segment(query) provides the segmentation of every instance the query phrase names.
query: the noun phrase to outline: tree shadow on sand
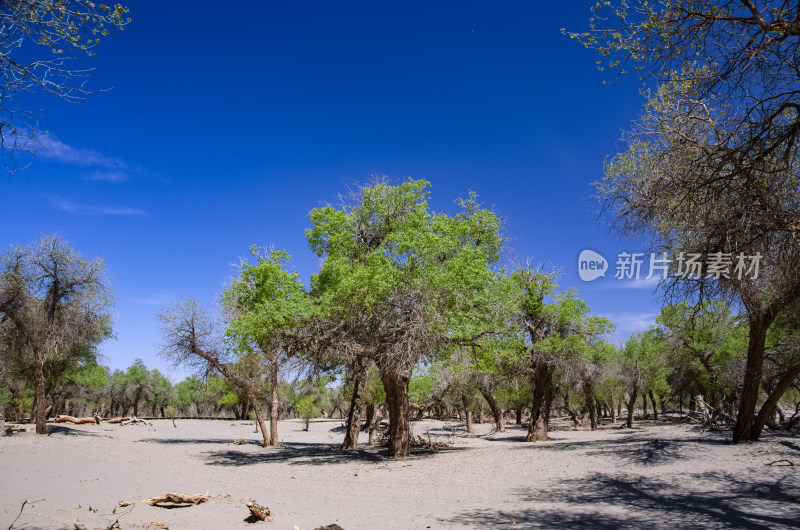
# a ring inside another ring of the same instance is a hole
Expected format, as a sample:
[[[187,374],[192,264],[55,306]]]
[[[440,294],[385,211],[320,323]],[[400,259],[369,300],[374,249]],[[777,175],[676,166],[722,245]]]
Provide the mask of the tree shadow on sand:
[[[600,474],[582,479],[567,479],[546,490],[523,489],[518,492],[520,508],[515,510],[476,510],[462,513],[441,522],[446,524],[477,528],[508,526],[523,528],[575,528],[580,527],[603,528],[674,528],[683,526],[691,528],[796,528],[800,519],[800,476],[789,474],[782,476],[753,474],[745,478],[720,472],[683,475],[673,482],[638,476],[613,477]],[[551,507],[554,503],[563,505],[561,509]]]
[[[47,436],[57,435],[74,436],[98,436],[98,433],[84,431],[84,430],[75,429],[67,426],[61,425],[47,425]]]
[[[589,456],[599,456],[616,459],[621,464],[658,465],[667,464],[685,457],[689,451],[700,446],[710,446],[715,447],[730,444],[726,436],[715,433],[708,433],[701,437],[686,436],[659,438],[657,432],[652,430],[636,431],[622,431],[618,437],[587,440],[563,439],[554,436],[547,442],[524,443],[513,448],[517,450],[552,452],[570,452],[577,451]]]
[[[301,443],[284,443],[280,448],[268,448],[258,452],[238,450],[212,451],[204,453],[208,465],[231,466],[244,466],[268,463],[287,463],[291,465],[319,465],[357,463],[376,463],[396,460],[385,456],[386,448],[380,447],[365,447],[347,451],[341,450],[339,444]],[[412,449],[411,456],[401,460],[404,462],[413,462],[435,457],[439,453],[465,450],[468,448],[456,447],[433,450],[425,449]]]

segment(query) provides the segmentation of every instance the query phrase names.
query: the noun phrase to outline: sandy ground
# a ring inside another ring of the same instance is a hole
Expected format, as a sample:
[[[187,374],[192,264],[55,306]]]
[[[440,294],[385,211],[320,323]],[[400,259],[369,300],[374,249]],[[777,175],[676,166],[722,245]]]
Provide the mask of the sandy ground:
[[[337,449],[344,435],[341,421],[319,421],[304,433],[300,422],[284,421],[278,426],[283,448],[261,449],[252,425],[226,421],[177,420],[177,429],[168,421],[154,421],[152,426],[85,425],[79,426],[49,425],[48,436],[36,436],[31,425],[26,433],[0,437],[0,528],[72,528],[76,518],[89,528],[107,528],[117,520],[120,528],[223,529],[248,527],[246,501],[251,498],[272,510],[272,522],[257,522],[252,528],[292,529],[294,525],[306,530],[335,522],[345,529],[540,528],[795,528],[800,527],[800,437],[768,433],[762,443],[735,446],[727,443],[730,432],[701,432],[698,427],[679,424],[650,424],[631,430],[607,426],[599,431],[557,429],[548,442],[524,443],[524,432],[518,427],[484,437],[460,437],[462,424],[427,420],[413,423],[413,433],[453,443],[440,450],[417,449],[411,459],[386,459],[384,448],[363,447],[347,453]],[[206,504],[168,509],[138,503],[126,508],[117,507],[120,501],[136,501],[173,491],[213,495]],[[785,457],[798,466],[767,465]],[[477,434],[489,433],[491,424],[476,425]],[[249,442],[244,445],[232,445],[237,438]]]

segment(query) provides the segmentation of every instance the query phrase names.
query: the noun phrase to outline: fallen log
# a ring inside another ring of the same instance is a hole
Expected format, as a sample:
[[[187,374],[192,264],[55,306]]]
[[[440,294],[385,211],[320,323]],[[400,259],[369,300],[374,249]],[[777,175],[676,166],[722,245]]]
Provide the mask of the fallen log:
[[[181,504],[188,504],[197,505],[207,501],[209,498],[209,494],[199,494],[191,495],[174,492],[172,493],[168,493],[162,496],[159,496],[148,499],[144,499],[143,502],[151,506],[155,506],[162,503]]]
[[[4,431],[6,435],[8,435],[16,433],[26,432],[26,428],[6,427]]]
[[[131,417],[125,417],[113,418],[105,421],[108,423],[111,424],[120,424],[124,422],[132,420],[131,419]]]
[[[100,420],[99,416],[78,418],[70,416],[64,415],[60,415],[53,421],[56,423],[70,423],[78,425],[81,424],[87,424],[91,423],[100,424]]]

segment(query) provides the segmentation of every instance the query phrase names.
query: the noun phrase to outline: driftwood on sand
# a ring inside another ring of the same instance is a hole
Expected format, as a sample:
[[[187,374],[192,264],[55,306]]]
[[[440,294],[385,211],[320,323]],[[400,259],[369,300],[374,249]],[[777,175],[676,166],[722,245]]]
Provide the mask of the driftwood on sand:
[[[269,508],[262,506],[258,504],[254,501],[246,502],[246,505],[250,511],[253,517],[263,521],[267,519],[271,514]]]
[[[167,503],[176,504],[190,504],[197,505],[207,501],[209,498],[209,494],[195,494],[193,495],[174,492],[172,493],[168,493],[162,496],[159,496],[148,499],[144,499],[143,502],[151,506],[155,506],[159,504]]]
[[[101,420],[96,414],[94,417],[87,417],[79,418],[66,415],[58,415],[54,421],[56,423],[70,423],[78,425],[81,424],[89,424],[91,423],[100,424]]]
[[[107,423],[114,424],[120,424],[127,421],[131,421],[131,417],[126,416],[126,417],[113,418],[106,420]]]

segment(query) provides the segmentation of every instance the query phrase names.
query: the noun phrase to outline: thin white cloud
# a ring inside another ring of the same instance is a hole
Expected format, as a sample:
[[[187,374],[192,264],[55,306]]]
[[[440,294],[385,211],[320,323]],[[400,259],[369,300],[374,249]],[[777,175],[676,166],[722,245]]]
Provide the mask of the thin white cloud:
[[[130,215],[141,216],[146,215],[145,211],[136,208],[126,207],[119,207],[99,205],[80,204],[58,198],[53,199],[54,204],[59,210],[76,215],[117,215],[132,216]]]
[[[83,178],[87,180],[97,181],[112,182],[116,183],[123,182],[128,180],[128,176],[124,172],[120,171],[97,171],[86,174]]]
[[[50,133],[44,133],[37,138],[41,148],[36,149],[36,154],[40,157],[64,163],[88,167],[100,167],[113,170],[124,170],[128,167],[126,163],[118,158],[107,156],[93,149],[86,149],[76,148],[64,143]]]
[[[138,299],[136,301],[137,304],[154,305],[161,306],[170,304],[176,297],[164,294],[156,294],[151,296]]]
[[[653,312],[625,312],[621,313],[609,313],[601,315],[613,322],[617,328],[611,335],[612,342],[620,344],[624,343],[631,336],[636,333],[643,331],[656,324],[655,320],[659,313]]]

